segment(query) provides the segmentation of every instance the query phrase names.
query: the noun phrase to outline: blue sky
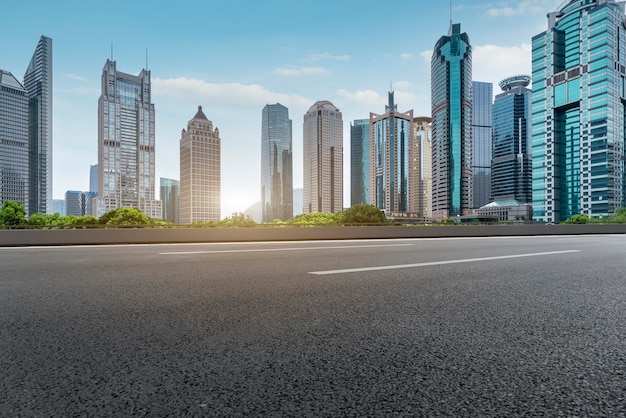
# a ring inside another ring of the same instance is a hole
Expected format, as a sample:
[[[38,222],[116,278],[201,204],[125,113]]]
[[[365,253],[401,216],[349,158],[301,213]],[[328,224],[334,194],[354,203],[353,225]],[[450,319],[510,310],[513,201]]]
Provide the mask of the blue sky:
[[[344,124],[344,206],[349,206],[350,121],[369,117],[369,112],[383,113],[387,92],[392,84],[400,112],[414,108],[415,116],[430,115],[430,59],[435,42],[449,30],[450,4],[444,0],[413,0],[401,3],[366,0],[319,0],[312,2],[293,0],[187,1],[82,1],[4,0],[0,30],[0,67],[21,79],[41,34],[53,38],[53,198],[63,198],[66,190],[88,190],[90,165],[97,163],[97,107],[102,69],[112,50],[118,70],[137,75],[146,64],[146,49],[153,82],[153,100],[156,110],[156,160],[157,189],[159,177],[179,179],[179,135],[201,104],[206,115],[220,131],[222,142],[222,217],[244,210],[260,199],[260,168],[261,112],[264,104],[280,102],[288,107],[293,124],[294,187],[302,187],[302,116],[317,100],[329,100],[342,111]],[[499,1],[453,0],[452,20],[468,33],[473,49],[473,80],[494,83],[494,95],[500,91],[496,84],[508,75],[529,74],[531,37],[547,29],[546,13],[556,10],[563,0],[505,0]]]

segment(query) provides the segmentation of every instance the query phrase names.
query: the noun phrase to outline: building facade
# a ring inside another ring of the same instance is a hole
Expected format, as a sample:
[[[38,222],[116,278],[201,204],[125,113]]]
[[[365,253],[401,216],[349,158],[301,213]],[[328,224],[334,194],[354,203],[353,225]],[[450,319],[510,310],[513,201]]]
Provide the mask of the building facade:
[[[118,71],[115,62],[108,59],[103,69],[101,88],[101,95],[98,102],[98,180],[97,217],[111,210],[123,207],[135,207],[150,217],[160,219],[162,214],[161,202],[155,199],[155,112],[154,105],[151,101],[151,86],[150,71],[144,69],[136,76]]]
[[[8,71],[0,70],[0,206],[6,199],[21,202],[26,209],[26,213],[30,213],[29,208],[29,124],[28,109],[29,101],[27,91],[17,79]]]
[[[304,185],[303,208],[304,213],[320,212],[337,213],[343,210],[343,124],[341,111],[328,101],[319,101],[310,107],[304,116],[303,131],[303,169],[303,181]]]
[[[488,203],[491,191],[492,129],[492,119],[493,87],[492,83],[472,81],[472,156],[473,160],[472,171],[472,208],[478,208]]]
[[[162,207],[163,211],[162,215],[162,219],[166,220],[171,223],[178,224],[180,223],[179,209],[180,191],[180,181],[167,178],[160,178],[160,199],[162,203]]]
[[[472,52],[468,35],[461,32],[460,24],[451,24],[449,35],[441,37],[435,46],[431,62],[432,139],[433,188],[432,192],[433,206],[433,219],[437,220],[469,214],[472,206]]]
[[[24,86],[27,92],[29,100],[29,203],[28,213],[49,213],[52,209],[52,121],[52,38],[41,36],[24,76]]]
[[[414,182],[413,167],[414,154],[413,111],[398,112],[397,106],[394,102],[394,91],[389,91],[388,96],[388,103],[385,107],[386,112],[382,114],[370,113],[370,196],[369,203],[384,211],[388,217],[414,217],[416,212],[416,198],[417,186]]]
[[[418,185],[415,195],[415,206],[419,217],[428,222],[432,221],[432,130],[431,125],[432,119],[429,117],[417,117],[413,119],[415,136],[414,149],[413,168],[414,184]]]
[[[292,122],[289,118],[288,108],[278,103],[273,105],[268,104],[263,108],[262,115],[261,172],[261,190],[262,218],[263,222],[273,222],[276,218],[284,221],[293,218],[293,171],[292,148]]]
[[[219,221],[221,217],[221,141],[218,128],[213,128],[213,124],[204,114],[200,105],[196,114],[188,123],[187,128],[182,130],[180,144],[180,224],[190,224],[196,222]]]
[[[93,208],[92,204],[95,200],[97,193],[89,191],[88,192],[78,191],[66,191],[65,196],[65,207],[64,214],[68,216],[76,216],[93,215]]]
[[[351,206],[370,203],[370,119],[360,119],[354,121],[350,127],[350,142],[351,146],[350,173],[350,186],[351,184],[350,194],[351,198],[350,203]]]
[[[613,0],[573,0],[564,3],[559,10],[548,14],[548,30],[533,37],[532,42],[532,173],[533,216],[535,220],[545,222],[561,222],[576,214],[582,213],[594,218],[610,215],[625,204],[624,146],[626,87],[626,31],[624,24],[624,3]]]
[[[494,101],[492,121],[493,131],[492,143],[491,200],[497,201],[513,199],[523,204],[532,203],[531,172],[531,151],[530,130],[531,90],[527,88],[531,80],[530,76],[521,75],[508,78],[498,83],[503,92],[497,95]]]

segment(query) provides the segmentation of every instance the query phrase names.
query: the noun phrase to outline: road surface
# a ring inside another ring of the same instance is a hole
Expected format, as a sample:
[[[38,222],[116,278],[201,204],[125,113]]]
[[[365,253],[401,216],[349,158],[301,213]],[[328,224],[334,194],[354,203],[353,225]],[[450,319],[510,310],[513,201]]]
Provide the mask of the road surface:
[[[626,416],[626,235],[523,237],[110,246],[0,248],[0,416],[424,416]]]

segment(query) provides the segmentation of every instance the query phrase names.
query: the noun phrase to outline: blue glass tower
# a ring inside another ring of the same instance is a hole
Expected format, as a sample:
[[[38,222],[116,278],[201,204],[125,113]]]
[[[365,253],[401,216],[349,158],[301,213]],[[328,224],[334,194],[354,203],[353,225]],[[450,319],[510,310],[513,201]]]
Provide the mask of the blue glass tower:
[[[287,107],[280,104],[268,104],[263,109],[262,118],[261,193],[262,215],[263,222],[271,222],[275,219],[287,220],[293,217],[293,185],[292,162],[292,122],[289,118]]]
[[[624,205],[624,189],[625,185],[624,154],[626,83],[626,30],[623,25],[624,13],[622,2],[611,0],[574,0],[566,2],[558,11],[548,14],[548,30],[532,38],[532,174],[533,216],[536,221],[561,222],[575,214],[582,213],[595,217],[610,215],[618,208]]]
[[[370,176],[371,182],[370,203],[385,211],[388,216],[393,216],[394,213],[416,213],[414,193],[417,193],[417,185],[413,184],[412,166],[414,149],[412,129],[413,123],[413,111],[399,112],[394,102],[394,92],[390,91],[388,95],[388,105],[386,105],[386,113],[381,115],[370,113],[370,163],[371,169]]]
[[[473,208],[479,208],[489,202],[491,183],[491,169],[492,115],[493,93],[493,85],[490,83],[473,81],[472,86],[473,86],[472,97],[472,138],[473,174],[472,187],[473,197],[472,202]]]
[[[529,76],[520,75],[508,78],[500,82],[503,92],[496,96],[493,107],[493,124],[491,195],[491,199],[497,201],[514,199],[521,203],[531,203],[531,145],[529,136],[530,130],[530,112],[531,90],[527,88],[531,80]]]
[[[451,24],[449,35],[441,37],[435,46],[431,62],[432,137],[433,157],[433,220],[469,214],[472,206],[472,61],[471,48],[468,35],[461,32],[460,24]]]
[[[369,119],[360,119],[351,124],[351,182],[351,206],[359,204],[369,204],[370,180],[370,138]]]

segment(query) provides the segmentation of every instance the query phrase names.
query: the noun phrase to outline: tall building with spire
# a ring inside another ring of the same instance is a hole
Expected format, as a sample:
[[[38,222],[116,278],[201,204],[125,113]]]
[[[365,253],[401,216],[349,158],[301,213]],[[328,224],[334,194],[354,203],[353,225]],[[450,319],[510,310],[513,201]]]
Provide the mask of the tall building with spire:
[[[214,128],[212,123],[202,111],[202,107],[198,105],[198,110],[194,117],[188,122],[187,129],[182,129],[180,144],[180,208],[179,215],[181,224],[189,224],[197,222],[217,221],[221,219],[221,141],[218,128]]]
[[[52,209],[52,122],[52,38],[41,36],[25,73],[24,78],[24,86],[28,94],[29,102],[29,206],[28,213],[50,213]]]
[[[107,60],[103,70],[101,82],[101,95],[98,102],[98,178],[97,217],[111,210],[123,207],[135,207],[150,217],[160,219],[162,215],[161,201],[155,199],[155,112],[154,105],[151,101],[151,87],[150,70],[143,69],[137,76],[117,71],[115,61]]]
[[[557,11],[548,14],[548,29],[532,38],[532,158],[533,216],[536,221],[561,222],[576,214],[582,213],[592,217],[608,216],[626,204],[625,152],[626,82],[626,32],[624,24],[624,2],[612,0],[567,0]]]
[[[303,209],[304,213],[319,212],[337,213],[343,210],[343,124],[341,111],[328,101],[319,101],[310,107],[304,116],[303,133],[303,165],[304,169],[303,178],[304,186]]]
[[[437,220],[469,214],[472,206],[472,52],[468,35],[461,32],[461,24],[451,24],[449,34],[440,38],[435,46],[431,62],[431,79],[433,170],[433,219]]]
[[[292,145],[292,122],[289,118],[288,108],[278,103],[276,104],[267,104],[262,110],[261,161],[261,194],[262,216],[263,222],[271,222],[275,219],[287,220],[293,217],[293,178]]]
[[[417,191],[417,186],[414,182],[413,167],[414,154],[413,111],[399,112],[394,101],[394,91],[389,91],[388,96],[388,103],[385,107],[385,114],[370,113],[370,204],[374,205],[385,212],[388,217],[405,216],[416,213],[416,199],[414,195]]]

